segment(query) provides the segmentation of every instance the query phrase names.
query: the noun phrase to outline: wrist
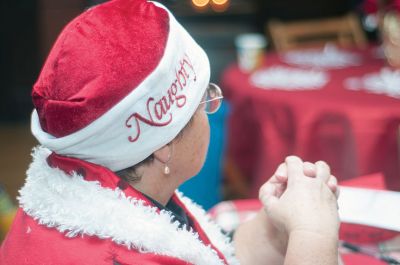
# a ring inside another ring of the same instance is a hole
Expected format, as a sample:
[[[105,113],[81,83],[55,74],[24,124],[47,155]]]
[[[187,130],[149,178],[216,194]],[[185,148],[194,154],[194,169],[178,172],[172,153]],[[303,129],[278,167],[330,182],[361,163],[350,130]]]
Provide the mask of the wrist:
[[[328,238],[334,240],[338,240],[339,228],[339,226],[334,223],[328,223],[325,225],[316,224],[312,225],[309,224],[305,225],[298,225],[290,227],[287,231],[288,231],[289,237],[293,234],[303,233],[305,234],[309,234],[310,236],[315,235],[315,237],[321,237]]]
[[[339,239],[338,232],[327,231],[323,231],[315,229],[315,230],[306,229],[298,228],[299,229],[292,230],[289,234],[289,240],[294,237],[298,238],[302,238],[313,241],[314,242],[320,241],[325,243],[328,244],[335,245],[333,246],[338,247]]]
[[[285,260],[285,265],[293,264],[298,265],[309,264],[313,264],[338,265],[338,236],[330,234],[324,234],[318,233],[314,231],[304,230],[294,230],[289,234],[289,238],[288,247]]]

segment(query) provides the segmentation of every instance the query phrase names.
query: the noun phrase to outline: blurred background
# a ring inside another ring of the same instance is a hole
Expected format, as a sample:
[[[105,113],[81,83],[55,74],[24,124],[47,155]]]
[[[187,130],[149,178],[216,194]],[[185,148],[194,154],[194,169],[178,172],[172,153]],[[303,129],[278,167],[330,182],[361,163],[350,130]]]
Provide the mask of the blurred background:
[[[31,147],[36,143],[29,132],[29,118],[33,107],[31,101],[30,92],[48,52],[60,31],[67,22],[90,6],[94,5],[101,1],[79,0],[6,0],[1,2],[1,11],[0,74],[2,82],[0,92],[1,101],[0,108],[0,167],[1,181],[12,198],[16,197],[18,188],[23,184],[24,174],[30,159],[29,155]],[[318,1],[306,0],[223,0],[171,0],[162,2],[170,8],[180,21],[206,51],[209,56],[212,66],[212,80],[218,83],[222,71],[226,66],[236,60],[236,53],[234,43],[234,38],[241,33],[252,32],[264,33],[264,25],[267,20],[273,18],[279,18],[286,20],[321,17],[344,14],[350,10],[359,11],[359,0],[322,0]],[[225,115],[228,110],[225,106],[221,115]]]
[[[23,184],[26,170],[30,161],[30,150],[36,143],[31,135],[29,127],[30,114],[33,108],[30,96],[30,92],[50,49],[58,34],[66,23],[86,9],[101,2],[94,0],[2,0],[0,10],[1,27],[0,56],[1,61],[0,118],[0,183],[11,202],[15,203],[18,190]],[[161,2],[169,8],[183,25],[206,51],[210,59],[212,71],[212,82],[220,83],[225,69],[237,61],[235,39],[240,34],[252,32],[264,35],[268,43],[266,50],[271,51],[275,49],[269,32],[266,28],[267,22],[277,20],[285,22],[333,17],[339,17],[351,12],[356,16],[369,43],[378,42],[377,22],[367,16],[361,0],[170,0]],[[208,209],[223,198],[241,198],[254,195],[241,185],[249,185],[240,180],[232,184],[225,176],[226,171],[237,173],[231,166],[226,167],[226,159],[225,155],[228,130],[227,121],[232,110],[228,99],[216,115],[210,116],[212,130],[211,143],[206,165],[200,174],[182,187],[184,192]]]

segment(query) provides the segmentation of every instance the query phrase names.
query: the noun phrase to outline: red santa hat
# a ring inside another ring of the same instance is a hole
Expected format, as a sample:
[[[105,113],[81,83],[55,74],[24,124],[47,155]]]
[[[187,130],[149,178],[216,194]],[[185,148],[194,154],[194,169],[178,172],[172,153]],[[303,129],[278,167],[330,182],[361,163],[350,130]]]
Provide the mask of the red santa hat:
[[[209,61],[205,53],[165,7],[158,3],[141,0],[114,0],[88,10],[69,23],[62,32],[53,47],[32,92],[35,109],[32,115],[31,127],[33,134],[42,145],[59,154],[78,158],[107,167],[115,171],[129,167],[141,161],[176,137],[189,120],[196,110],[209,81],[210,73]]]

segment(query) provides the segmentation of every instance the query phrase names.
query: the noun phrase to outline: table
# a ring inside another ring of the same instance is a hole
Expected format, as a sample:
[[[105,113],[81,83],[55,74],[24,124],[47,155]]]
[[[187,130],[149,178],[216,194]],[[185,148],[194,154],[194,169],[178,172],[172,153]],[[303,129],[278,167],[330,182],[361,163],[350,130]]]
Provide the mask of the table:
[[[400,99],[362,90],[350,90],[344,85],[348,77],[360,77],[368,73],[379,72],[385,65],[385,60],[375,57],[376,51],[375,47],[362,50],[350,50],[362,59],[362,64],[335,69],[322,70],[329,75],[329,81],[319,89],[303,90],[261,89],[250,82],[251,73],[242,73],[236,64],[230,66],[223,72],[221,85],[225,96],[231,105],[231,111],[228,122],[227,156],[234,161],[237,166],[249,180],[251,187],[251,195],[255,197],[261,184],[272,175],[277,166],[289,155],[297,155],[308,161],[325,160],[330,164],[334,175],[340,180],[347,180],[357,176],[380,172],[384,172],[387,188],[400,191],[400,161],[398,149],[397,135],[400,122]],[[298,68],[283,61],[282,56],[270,52],[265,58],[263,68],[275,66]]]

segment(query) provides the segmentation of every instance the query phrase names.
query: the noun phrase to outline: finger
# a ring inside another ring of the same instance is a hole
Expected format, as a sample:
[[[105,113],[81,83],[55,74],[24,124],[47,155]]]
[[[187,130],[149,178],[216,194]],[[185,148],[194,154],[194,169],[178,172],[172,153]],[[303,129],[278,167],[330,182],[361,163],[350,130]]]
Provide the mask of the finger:
[[[336,199],[340,198],[339,197],[340,191],[337,180],[335,176],[331,175],[329,179],[327,184],[329,188],[335,195]]]
[[[335,177],[334,176],[330,176],[328,180],[327,184],[330,190],[334,193],[336,192],[337,188],[337,181]]]
[[[278,167],[275,173],[276,179],[279,182],[286,182],[287,180],[287,167],[285,163],[281,163]]]
[[[263,184],[259,191],[259,197],[261,201],[262,199],[262,197],[266,197],[275,196],[277,187],[278,186],[270,181],[268,181],[264,184]]]
[[[260,188],[259,197],[259,198],[262,203],[267,214],[270,212],[271,212],[271,210],[278,201],[278,199],[275,195],[276,190],[274,185],[271,183],[267,182]]]
[[[331,174],[330,173],[330,168],[326,162],[322,161],[319,161],[315,163],[316,167],[316,177],[321,179],[324,183],[327,183],[329,178]]]
[[[337,201],[340,195],[340,186],[337,186],[337,188],[335,194]]]
[[[332,192],[334,192],[337,199],[338,199],[340,192],[340,188],[338,184],[337,178],[335,176],[331,175],[328,181],[328,186],[332,187]]]
[[[272,196],[270,197],[263,197],[260,199],[264,207],[264,209],[268,216],[273,210],[273,209],[278,202],[278,198]]]
[[[303,171],[306,176],[311,177],[316,177],[316,168],[315,164],[308,162],[304,162],[303,167]]]
[[[275,196],[278,198],[280,198],[283,194],[285,191],[287,187],[287,182],[283,182],[285,183],[281,183],[277,184],[276,189]]]
[[[303,171],[303,161],[298,157],[294,156],[290,156],[285,159],[286,166],[287,164],[288,180],[288,186],[289,186],[296,182],[297,179],[304,176]]]

